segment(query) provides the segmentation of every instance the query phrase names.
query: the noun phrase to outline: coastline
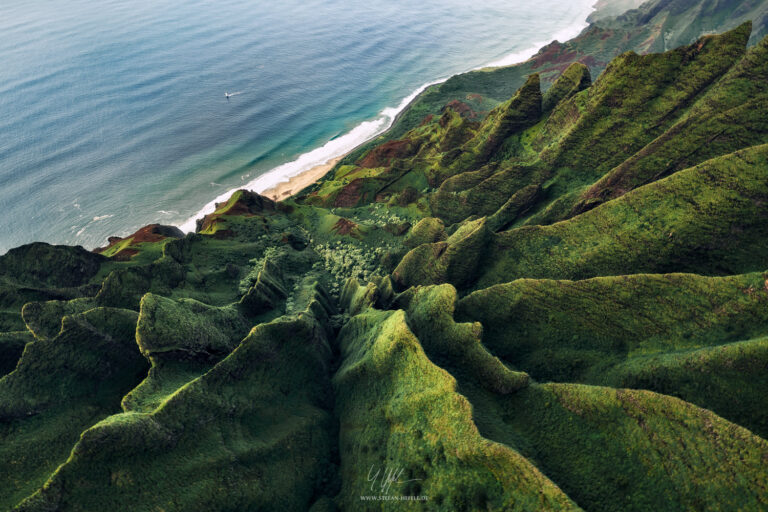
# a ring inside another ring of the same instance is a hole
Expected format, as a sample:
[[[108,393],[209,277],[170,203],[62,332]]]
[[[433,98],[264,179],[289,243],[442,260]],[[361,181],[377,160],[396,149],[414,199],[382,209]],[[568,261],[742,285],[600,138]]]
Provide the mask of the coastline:
[[[216,204],[226,201],[236,190],[245,189],[262,194],[276,188],[280,187],[278,194],[282,194],[290,180],[306,173],[317,177],[301,188],[297,188],[296,192],[315,182],[332,169],[338,161],[357,148],[384,133],[390,128],[401,113],[429,87],[447,81],[447,77],[423,85],[402,100],[397,107],[388,107],[382,110],[376,118],[360,123],[349,132],[326,143],[322,146],[301,155],[294,160],[273,168],[245,185],[231,189],[209,202],[195,214],[182,223],[175,225],[185,233],[195,232],[197,219],[215,211]],[[318,175],[320,168],[326,168],[324,173]],[[286,196],[279,199],[290,197]]]
[[[287,181],[281,182],[270,188],[261,192],[261,194],[275,201],[283,200],[293,196],[305,188],[315,183],[321,179],[337,165],[348,153],[334,158],[327,162],[311,168],[301,173],[291,177]]]
[[[384,108],[376,118],[361,123],[347,133],[326,143],[322,146],[299,156],[294,160],[273,168],[245,185],[230,190],[218,196],[185,221],[176,225],[184,232],[194,232],[196,228],[196,220],[216,210],[216,204],[225,201],[237,190],[244,189],[256,192],[278,201],[288,198],[319,180],[334,168],[339,161],[359,147],[387,132],[401,117],[406,110],[431,86],[441,84],[448,80],[450,75],[422,85],[402,100],[398,106]],[[531,58],[544,46],[554,40],[570,40],[590,25],[589,16],[595,11],[596,4],[590,3],[579,17],[579,21],[558,31],[546,40],[535,42],[527,49],[510,53],[490,63],[454,74],[454,76],[469,72],[509,66],[525,62]]]

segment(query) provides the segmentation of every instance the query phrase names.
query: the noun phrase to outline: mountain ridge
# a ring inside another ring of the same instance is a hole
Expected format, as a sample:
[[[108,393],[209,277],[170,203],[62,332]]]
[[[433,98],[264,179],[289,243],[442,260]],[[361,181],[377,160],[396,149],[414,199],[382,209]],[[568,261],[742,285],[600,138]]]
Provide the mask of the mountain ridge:
[[[621,53],[598,76],[576,61],[544,91],[541,73],[531,73],[521,87],[485,115],[473,118],[454,102],[399,136],[349,157],[318,184],[280,203],[242,189],[198,222],[197,232],[180,237],[177,231],[153,224],[94,253],[77,247],[30,244],[0,257],[0,477],[0,508],[7,510],[390,510],[408,504],[423,510],[759,510],[768,506],[768,418],[762,405],[768,386],[768,130],[764,130],[768,37],[749,47],[753,25],[744,23],[723,34],[704,36],[677,49],[655,54]]]

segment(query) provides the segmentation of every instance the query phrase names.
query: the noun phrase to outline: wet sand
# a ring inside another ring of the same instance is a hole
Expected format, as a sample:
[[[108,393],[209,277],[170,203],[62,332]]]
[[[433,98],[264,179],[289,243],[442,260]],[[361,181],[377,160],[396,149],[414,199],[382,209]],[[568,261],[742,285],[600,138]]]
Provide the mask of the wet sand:
[[[280,183],[273,187],[261,193],[263,195],[277,201],[289,198],[309,186],[316,182],[328,173],[345,155],[343,155],[330,160],[322,165],[316,166],[302,173],[292,177],[288,181]]]

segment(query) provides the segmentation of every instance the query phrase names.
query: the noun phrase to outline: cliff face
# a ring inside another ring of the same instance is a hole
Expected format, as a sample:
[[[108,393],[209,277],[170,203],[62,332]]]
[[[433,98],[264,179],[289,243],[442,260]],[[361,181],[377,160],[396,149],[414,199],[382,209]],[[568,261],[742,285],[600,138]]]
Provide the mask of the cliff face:
[[[598,0],[594,6],[594,11],[590,16],[588,20],[592,23],[601,19],[620,15],[630,10],[640,7],[646,0]]]
[[[751,20],[753,27],[749,45],[754,45],[768,34],[768,5],[765,1],[742,0],[725,1],[709,0],[651,0],[644,2],[637,0],[597,2],[595,13],[589,18],[590,24],[579,36],[566,42],[555,41],[543,48],[529,60],[517,65],[471,72],[455,76],[444,83],[430,87],[401,115],[391,130],[376,140],[353,153],[342,163],[352,163],[372,147],[392,138],[397,138],[418,125],[426,115],[438,115],[443,106],[452,102],[463,107],[465,117],[470,113],[481,117],[513,95],[524,83],[530,74],[539,73],[544,91],[572,64],[578,62],[588,67],[592,76],[597,77],[612,59],[625,52],[632,51],[641,54],[662,52],[692,43],[705,35],[725,32]]]
[[[0,256],[0,508],[18,510],[376,510],[401,508],[401,496],[428,510],[760,510],[768,507],[768,271],[768,38],[747,49],[752,27],[746,24],[661,54],[622,53],[598,77],[584,64],[573,62],[545,93],[538,73],[485,116],[472,117],[456,102],[385,144],[367,150],[294,199],[278,202],[240,190],[186,236],[154,224],[93,254],[78,248],[32,244]]]

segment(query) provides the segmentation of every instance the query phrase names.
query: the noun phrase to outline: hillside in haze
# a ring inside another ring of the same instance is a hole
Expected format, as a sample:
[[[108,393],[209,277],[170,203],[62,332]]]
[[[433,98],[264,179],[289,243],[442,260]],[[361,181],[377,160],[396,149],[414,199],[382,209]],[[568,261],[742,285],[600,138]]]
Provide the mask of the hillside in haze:
[[[317,184],[280,203],[248,191],[238,191],[186,235],[171,226],[151,225],[95,251],[37,243],[10,250],[0,262],[0,510],[22,511],[245,510],[577,510],[612,511],[765,510],[768,506],[768,121],[768,36],[750,45],[757,27],[748,22],[661,53],[651,41],[644,55],[630,50],[606,61],[599,76],[581,62],[570,62],[557,77],[554,71],[528,74],[521,86],[483,114],[451,101],[385,141],[352,155]],[[472,73],[461,78],[473,92],[488,85]],[[660,14],[650,3],[624,18]]]
[[[644,3],[640,0],[598,1],[590,20],[591,24],[577,37],[564,43],[556,40],[543,48],[529,60],[517,65],[472,72],[455,76],[444,83],[429,87],[398,119],[391,130],[355,151],[345,161],[350,164],[374,145],[399,137],[419,124],[425,115],[437,115],[446,104],[451,103],[465,117],[482,117],[491,109],[511,96],[525,81],[528,75],[536,72],[541,77],[542,87],[545,91],[570,64],[578,62],[587,66],[592,77],[597,77],[611,60],[627,50],[643,54],[663,51],[692,43],[703,35],[719,33],[732,29],[747,21],[752,21],[753,27],[749,45],[754,45],[768,33],[768,2],[749,0],[651,0]]]

